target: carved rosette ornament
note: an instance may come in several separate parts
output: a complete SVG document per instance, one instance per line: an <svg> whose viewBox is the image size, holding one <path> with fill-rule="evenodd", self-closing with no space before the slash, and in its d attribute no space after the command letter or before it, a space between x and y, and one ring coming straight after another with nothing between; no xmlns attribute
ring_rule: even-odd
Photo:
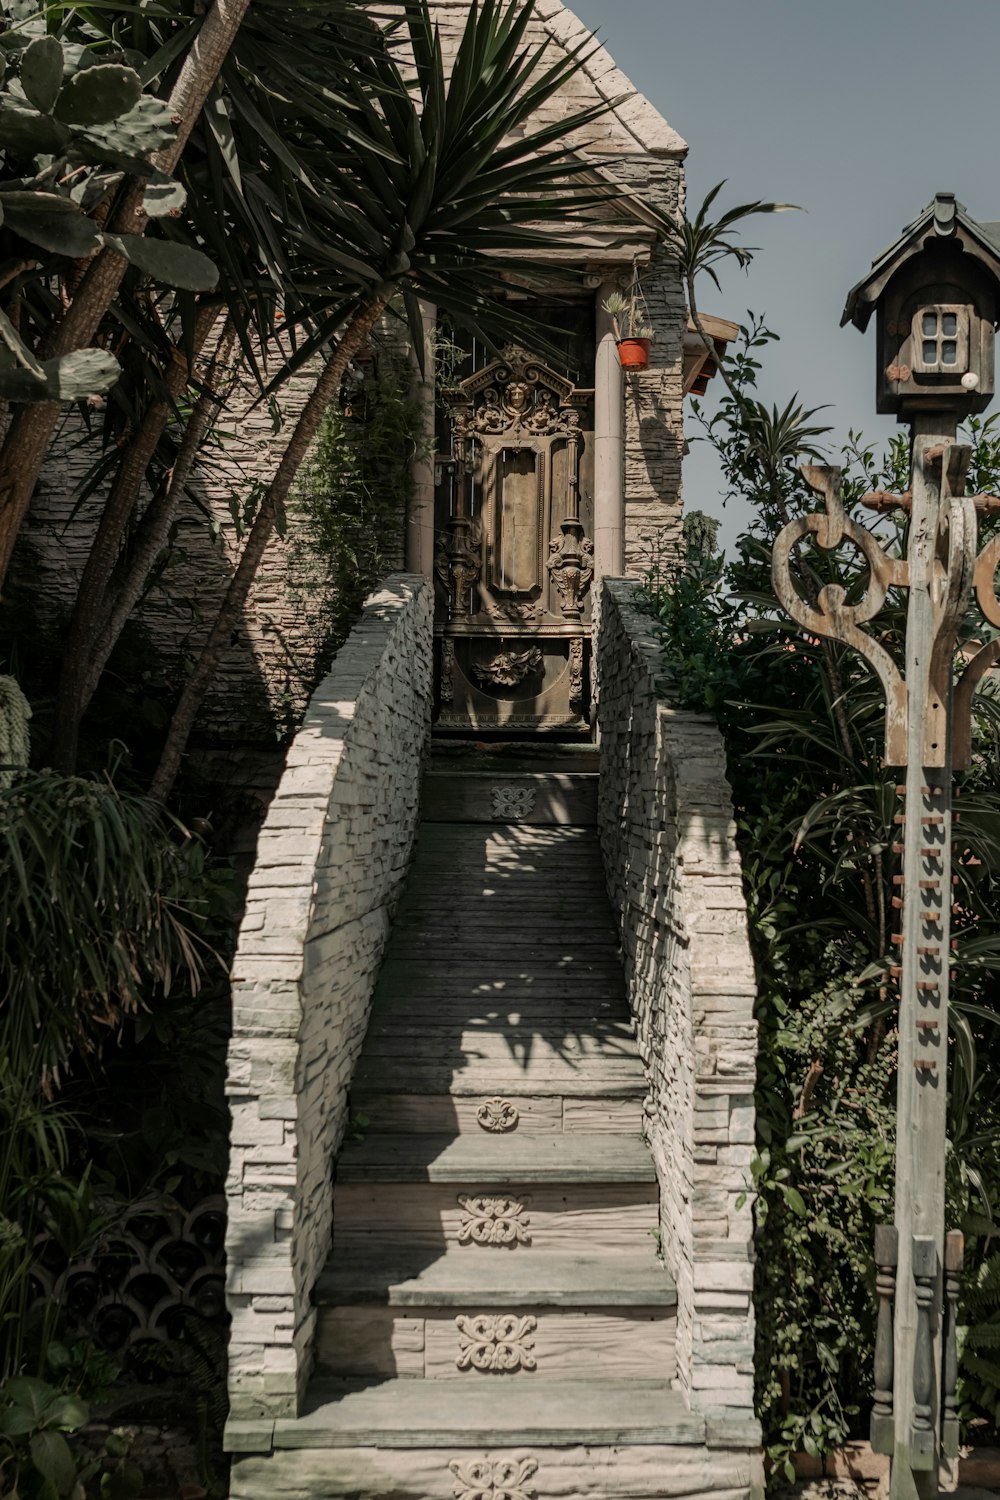
<svg viewBox="0 0 1000 1500"><path fill-rule="evenodd" d="M531 1315L503 1314L470 1315L459 1315L455 1321L459 1336L459 1350L455 1362L460 1370L472 1369L486 1373L510 1373L520 1370L535 1370L534 1340L528 1336L537 1328L537 1319Z"/></svg>
<svg viewBox="0 0 1000 1500"><path fill-rule="evenodd" d="M530 1221L526 1209L531 1201L502 1195L476 1194L459 1194L457 1201L464 1213L458 1234L459 1244L502 1245L531 1244L531 1238L528 1227Z"/></svg>
<svg viewBox="0 0 1000 1500"><path fill-rule="evenodd" d="M530 1457L493 1457L487 1455L480 1459L456 1459L449 1461L448 1466L454 1477L454 1500L537 1500L537 1490L529 1482L538 1470L538 1462Z"/></svg>
<svg viewBox="0 0 1000 1500"><path fill-rule="evenodd" d="M492 1133L506 1133L516 1129L519 1122L519 1112L516 1106L504 1098L497 1096L484 1101L478 1108L476 1118L481 1128Z"/></svg>
<svg viewBox="0 0 1000 1500"><path fill-rule="evenodd" d="M549 555L546 564L559 598L561 610L565 619L579 622L594 573L594 548L592 540L584 535L582 524L578 520L568 519L561 524L562 537L553 537L549 544Z"/></svg>
<svg viewBox="0 0 1000 1500"><path fill-rule="evenodd" d="M476 664L472 669L472 674L482 685L514 687L543 668L543 653L538 647L532 647L522 652L502 651L488 662Z"/></svg>
<svg viewBox="0 0 1000 1500"><path fill-rule="evenodd" d="M491 789L491 812L493 817L506 821L518 821L528 816L534 808L536 794L534 788L527 786L497 786Z"/></svg>

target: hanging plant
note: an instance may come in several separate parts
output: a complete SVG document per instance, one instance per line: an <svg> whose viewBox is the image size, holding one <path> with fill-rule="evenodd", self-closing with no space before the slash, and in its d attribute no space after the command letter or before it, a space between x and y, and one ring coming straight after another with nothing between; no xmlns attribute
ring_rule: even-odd
<svg viewBox="0 0 1000 1500"><path fill-rule="evenodd" d="M603 310L611 316L613 332L616 341L620 363L623 369L648 367L650 345L653 335L648 313L637 274L634 270L632 283L628 293L617 292L611 294L603 304Z"/></svg>

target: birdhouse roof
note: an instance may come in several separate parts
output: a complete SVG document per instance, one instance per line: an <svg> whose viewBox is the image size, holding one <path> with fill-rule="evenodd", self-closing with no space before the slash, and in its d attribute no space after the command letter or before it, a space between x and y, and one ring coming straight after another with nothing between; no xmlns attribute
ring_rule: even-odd
<svg viewBox="0 0 1000 1500"><path fill-rule="evenodd" d="M900 267L935 241L950 240L986 269L994 278L1000 292L1000 223L981 223L972 219L952 193L939 193L912 223L905 227L899 239L874 260L870 273L849 292L840 326L850 321L863 332L890 279Z"/></svg>

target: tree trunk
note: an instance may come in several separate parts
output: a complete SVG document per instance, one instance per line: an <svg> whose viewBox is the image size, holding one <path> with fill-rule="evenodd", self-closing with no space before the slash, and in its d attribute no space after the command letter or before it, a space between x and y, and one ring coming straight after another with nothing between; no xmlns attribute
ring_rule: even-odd
<svg viewBox="0 0 1000 1500"><path fill-rule="evenodd" d="M224 398L216 393L216 382L228 364L236 336L235 326L230 318L225 325L204 378L204 387L192 411L172 467L143 513L126 552L119 559L112 573L97 626L97 638L92 647L79 690L81 719L89 705L108 659L142 594L155 561L167 543L169 532L193 465L212 422Z"/></svg>
<svg viewBox="0 0 1000 1500"><path fill-rule="evenodd" d="M106 603L107 588L130 520L136 510L143 481L179 395L185 390L192 372L180 348L175 347L163 379L166 395L150 403L139 428L122 457L104 507L79 586L76 602L63 652L51 751L51 764L65 775L75 770L84 681ZM200 353L221 312L220 305L199 308L193 335L193 357Z"/></svg>
<svg viewBox="0 0 1000 1500"><path fill-rule="evenodd" d="M241 615L275 523L279 508L283 505L331 400L337 395L344 372L351 358L361 348L396 288L389 287L381 297L364 307L352 320L331 355L296 424L271 483L253 522L241 557L200 656L184 688L172 718L158 767L148 792L153 799L162 803L170 792L199 709L216 672L218 662Z"/></svg>
<svg viewBox="0 0 1000 1500"><path fill-rule="evenodd" d="M57 402L24 403L12 421L0 452L0 586L1 588L61 409ZM154 165L168 174L173 171L243 19L250 0L215 0L186 58L169 100L178 132L168 148L153 157ZM117 253L105 247L92 261L66 313L55 324L39 352L43 358L53 358L91 345L100 324L116 294L128 263ZM113 222L116 232L144 233L148 220L142 208L143 184L140 180L129 188Z"/></svg>

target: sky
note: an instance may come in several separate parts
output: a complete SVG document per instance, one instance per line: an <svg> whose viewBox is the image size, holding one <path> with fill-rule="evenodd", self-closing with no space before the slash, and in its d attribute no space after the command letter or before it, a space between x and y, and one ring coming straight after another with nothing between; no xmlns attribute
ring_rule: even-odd
<svg viewBox="0 0 1000 1500"><path fill-rule="evenodd" d="M820 419L834 427L835 448L853 426L872 440L885 441L895 432L894 419L874 414L874 320L866 334L839 325L847 291L865 275L872 261L938 191L953 191L975 219L1000 220L1000 0L675 0L567 0L570 7L601 39L623 71L689 144L686 166L688 205L693 211L716 182L727 180L716 207L758 199L796 203L805 211L749 219L744 238L759 249L747 274L731 263L724 268L721 298L707 281L700 292L703 308L742 323L748 309L764 314L781 341L765 351L760 395L783 406L796 391L807 406L830 405ZM723 519L722 542L731 545L742 520L732 504L723 511L717 465L704 444L693 443L684 471L685 509L700 509ZM705 401L717 399L717 376Z"/></svg>

